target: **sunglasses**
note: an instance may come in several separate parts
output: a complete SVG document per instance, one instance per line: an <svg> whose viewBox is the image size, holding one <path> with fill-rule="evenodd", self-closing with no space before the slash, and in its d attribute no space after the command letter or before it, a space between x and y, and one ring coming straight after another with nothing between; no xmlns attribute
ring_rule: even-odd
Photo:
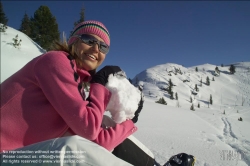
<svg viewBox="0 0 250 166"><path fill-rule="evenodd" d="M103 53L103 54L107 54L109 51L109 46L105 43L96 39L94 36L86 34L81 34L83 35L78 35L75 37L79 37L82 41L84 43L90 46L94 46L96 44L98 45L99 51Z"/></svg>

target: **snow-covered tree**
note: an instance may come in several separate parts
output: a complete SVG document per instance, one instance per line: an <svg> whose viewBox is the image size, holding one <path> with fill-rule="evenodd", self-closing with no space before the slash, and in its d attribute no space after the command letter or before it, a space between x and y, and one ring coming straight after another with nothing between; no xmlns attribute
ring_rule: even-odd
<svg viewBox="0 0 250 166"><path fill-rule="evenodd" d="M19 48L21 45L21 41L23 40L20 40L22 39L18 40L18 34L14 37L16 38L11 39L13 40L13 43L12 43L15 48Z"/></svg>
<svg viewBox="0 0 250 166"><path fill-rule="evenodd" d="M172 80L170 78L168 82L169 86L173 86Z"/></svg>
<svg viewBox="0 0 250 166"><path fill-rule="evenodd" d="M190 108L190 110L191 110L195 111L193 103Z"/></svg>
<svg viewBox="0 0 250 166"><path fill-rule="evenodd" d="M215 71L215 75L218 76L220 75L220 71L218 67L216 65Z"/></svg>
<svg viewBox="0 0 250 166"><path fill-rule="evenodd" d="M172 91L170 94L170 99L172 99L173 101L174 97L174 93Z"/></svg>
<svg viewBox="0 0 250 166"><path fill-rule="evenodd" d="M163 97L161 98L157 101L155 102L157 103L167 105L167 103Z"/></svg>
<svg viewBox="0 0 250 166"><path fill-rule="evenodd" d="M210 83L210 80L208 76L207 75L206 81L206 83L209 87Z"/></svg>
<svg viewBox="0 0 250 166"><path fill-rule="evenodd" d="M7 26L4 24L0 24L0 32L6 32Z"/></svg>
<svg viewBox="0 0 250 166"><path fill-rule="evenodd" d="M212 95L210 93L210 103L212 106L213 102Z"/></svg>
<svg viewBox="0 0 250 166"><path fill-rule="evenodd" d="M170 99L174 99L173 94L174 96L173 91L173 84L171 80L172 79L169 79L168 84L169 85L167 90L170 95Z"/></svg>
<svg viewBox="0 0 250 166"><path fill-rule="evenodd" d="M230 65L229 70L231 74L233 74L237 71L235 71L235 66L234 65Z"/></svg>
<svg viewBox="0 0 250 166"><path fill-rule="evenodd" d="M195 89L198 93L199 90L197 84L195 84Z"/></svg>

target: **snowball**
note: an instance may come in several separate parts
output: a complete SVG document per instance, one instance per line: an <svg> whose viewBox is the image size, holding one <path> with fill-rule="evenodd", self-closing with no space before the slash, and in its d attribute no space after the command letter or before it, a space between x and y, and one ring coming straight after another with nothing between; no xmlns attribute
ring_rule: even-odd
<svg viewBox="0 0 250 166"><path fill-rule="evenodd" d="M111 98L107 106L106 111L110 111L112 119L117 123L121 123L127 119L132 119L134 116L134 114L138 107L138 104L141 98L141 92L129 82L125 75L125 73L121 74L113 75L111 74L108 79L108 84L107 82L106 87L112 94Z"/></svg>

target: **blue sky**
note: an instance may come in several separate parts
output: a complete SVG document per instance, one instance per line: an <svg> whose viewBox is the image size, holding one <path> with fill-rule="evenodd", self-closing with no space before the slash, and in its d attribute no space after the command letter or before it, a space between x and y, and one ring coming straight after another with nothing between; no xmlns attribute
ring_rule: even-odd
<svg viewBox="0 0 250 166"><path fill-rule="evenodd" d="M216 65L227 64L244 61L250 61L250 1L150 1L55 1L2 1L4 11L8 19L8 26L19 29L23 17L25 12L32 18L34 13L41 5L47 5L50 9L52 14L56 17L60 32L65 32L67 36L73 28L73 23L79 19L82 6L85 6L85 20L97 20L103 22L108 29L111 35L111 48L102 66L109 65L118 65L127 73L128 78L133 78L142 71L156 65L168 63L174 63L189 67L208 63Z"/></svg>

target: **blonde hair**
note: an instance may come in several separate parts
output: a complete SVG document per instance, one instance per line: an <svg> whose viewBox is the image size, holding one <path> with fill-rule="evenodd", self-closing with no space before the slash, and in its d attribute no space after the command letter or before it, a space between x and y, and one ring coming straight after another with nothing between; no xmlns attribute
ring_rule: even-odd
<svg viewBox="0 0 250 166"><path fill-rule="evenodd" d="M55 41L52 45L52 49L50 50L59 51L63 51L67 53L73 57L75 61L78 68L82 68L83 66L83 64L80 58L78 57L76 47L76 43L80 40L78 39L73 43L70 45L68 45L66 38L66 37L63 32L63 37L62 41ZM96 72L96 69L88 71L92 77Z"/></svg>

